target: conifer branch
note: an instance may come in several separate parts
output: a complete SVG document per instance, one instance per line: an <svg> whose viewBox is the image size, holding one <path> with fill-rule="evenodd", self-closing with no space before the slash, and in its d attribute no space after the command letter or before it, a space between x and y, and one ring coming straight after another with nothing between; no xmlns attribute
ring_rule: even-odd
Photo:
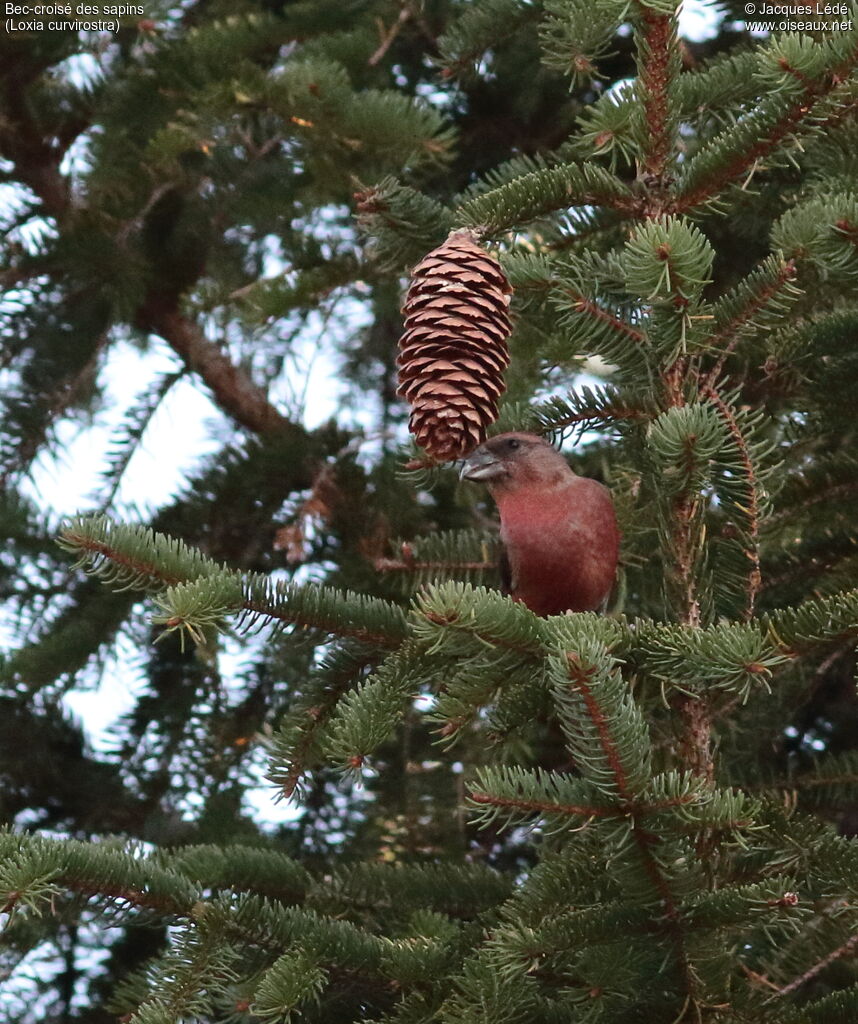
<svg viewBox="0 0 858 1024"><path fill-rule="evenodd" d="M281 795L288 799L294 795L307 771L311 768L310 762L318 757L325 730L340 700L351 688L363 670L377 660L377 652L361 648L355 651L342 650L331 655L311 680L311 688L303 696L299 707L290 710L280 726L279 733L273 741L273 752L266 777L279 788Z"/></svg>
<svg viewBox="0 0 858 1024"><path fill-rule="evenodd" d="M841 643L858 635L858 588L826 597L810 599L795 607L786 607L766 615L763 621L763 628L781 653L787 658L799 658L831 643Z"/></svg>
<svg viewBox="0 0 858 1024"><path fill-rule="evenodd" d="M659 801L633 801L630 805L569 804L501 795L495 792L487 792L472 786L469 791L468 799L472 804L493 808L503 812L514 811L523 817L531 815L570 816L582 816L588 818L624 818L631 814L642 816L697 802L699 798L697 793L689 792Z"/></svg>
<svg viewBox="0 0 858 1024"><path fill-rule="evenodd" d="M277 786L283 798L291 799L309 768L307 763L310 752L315 744L319 733L329 719L336 704L345 688L341 691L331 690L326 696L324 703L307 708L304 713L306 717L300 732L300 738L290 751L284 770L278 766L269 770L268 776ZM349 683L352 677L348 677L343 683Z"/></svg>
<svg viewBox="0 0 858 1024"><path fill-rule="evenodd" d="M471 788L467 796L471 803L478 806L484 806L503 811L513 810L524 816L531 815L546 815L581 816L586 818L607 817L623 817L627 812L619 808L594 805L581 805L553 803L546 801L519 799L487 793Z"/></svg>
<svg viewBox="0 0 858 1024"><path fill-rule="evenodd" d="M707 341L707 347L720 352L716 363L701 380L699 387L702 393L717 383L726 361L735 349L742 335L742 329L751 324L757 314L771 304L777 305L779 312L783 307L775 301L786 289L798 294L790 285L796 279L796 266L794 258L784 262L778 261L772 274L769 268L763 267L758 275L752 275L747 282L748 288L742 304L718 330Z"/></svg>
<svg viewBox="0 0 858 1024"><path fill-rule="evenodd" d="M338 761L346 772L356 776L369 755L391 736L395 728L405 717L408 704L418 693L418 672L427 667L426 649L419 642L409 639L387 658L370 677L345 694L334 709L333 720L325 738L325 753Z"/></svg>
<svg viewBox="0 0 858 1024"><path fill-rule="evenodd" d="M349 675L343 679L342 690L332 689L327 692L323 703L306 708L304 712L305 721L298 727L300 731L298 742L292 744L284 768L277 765L269 769L267 777L276 784L281 796L288 800L292 798L309 769L308 760L313 747L317 744L319 734L329 720L338 701L353 678Z"/></svg>
<svg viewBox="0 0 858 1024"><path fill-rule="evenodd" d="M596 731L605 759L610 767L617 793L624 805L630 806L634 801L624 767L604 713L599 703L595 698L590 683L590 678L596 670L596 665L585 666L577 652L567 651L565 656L568 678L574 690L581 696L588 715Z"/></svg>
<svg viewBox="0 0 858 1024"><path fill-rule="evenodd" d="M59 544L79 557L79 564L86 565L89 573L120 589L150 590L168 588L158 598L166 614L158 618L170 628L182 627L191 630L229 613L245 613L241 623L248 629L261 617L282 623L355 638L380 647L396 646L407 634L405 619L401 609L390 602L319 586L298 587L254 573L243 580L240 574L202 555L198 550L146 528L119 526L105 516L75 518L60 534Z"/></svg>
<svg viewBox="0 0 858 1024"><path fill-rule="evenodd" d="M691 489L694 473L692 464L696 459L699 434L690 431L690 422L683 441L686 452L684 461L688 464L687 484L670 504L670 531L673 560L672 574L675 578L680 620L687 627L693 629L700 626L701 610L697 589L698 579L695 571L700 543L701 498L699 492ZM715 776L712 750L710 711L706 697L681 694L673 702L682 723L680 750L684 765L710 783ZM665 416L686 408L683 390L688 362L686 357L680 357L663 375L671 408Z"/></svg>
<svg viewBox="0 0 858 1024"><path fill-rule="evenodd" d="M369 238L368 254L375 265L382 269L400 271L405 264L417 262L426 252L441 242L452 224L450 210L438 201L387 176L370 187L359 187L354 196L358 217L358 225L362 233Z"/></svg>
<svg viewBox="0 0 858 1024"><path fill-rule="evenodd" d="M405 555L402 559L397 559L382 557L375 559L374 566L378 572L431 573L443 573L447 574L468 571L478 571L491 570L497 567L494 561L451 562L435 561L418 561L412 556Z"/></svg>
<svg viewBox="0 0 858 1024"><path fill-rule="evenodd" d="M605 206L630 213L636 210L638 201L624 182L598 165L568 163L533 171L462 203L456 212L456 222L479 230L485 235L494 235L547 214L577 206Z"/></svg>
<svg viewBox="0 0 858 1024"><path fill-rule="evenodd" d="M673 211L679 213L688 212L716 197L728 185L745 175L760 161L775 151L792 132L814 123L815 108L821 106L830 94L847 80L858 58L858 48L844 59L838 67L817 80L808 82L799 97L779 113L776 106L761 107L746 121L709 144L689 163L689 177L694 173L696 162L706 160L707 172L685 190L681 190L672 205ZM736 149L722 161L712 159L719 139L732 137L747 138L747 144ZM759 132L752 134L755 123L759 123ZM776 98L772 103L782 102Z"/></svg>
<svg viewBox="0 0 858 1024"><path fill-rule="evenodd" d="M858 471L858 467L849 460L842 466L827 466L824 459L817 459L815 465L806 467L801 476L791 482L790 488L782 507L772 512L767 518L767 526L777 525L795 518L802 513L821 503L833 504L843 499L852 499L858 492L858 479L842 480L841 475L846 474L852 476Z"/></svg>
<svg viewBox="0 0 858 1024"><path fill-rule="evenodd" d="M438 60L443 78L462 78L472 72L487 50L502 47L521 30L524 24L539 15L540 11L516 0L484 0L478 7L466 6L456 20L451 22L444 34L436 41L440 56Z"/></svg>
<svg viewBox="0 0 858 1024"><path fill-rule="evenodd" d="M696 999L697 985L689 963L679 908L666 873L654 850L662 840L644 827L637 812L638 795L645 787L651 772L649 742L641 714L616 671L609 671L610 659L605 659L606 651L592 644L588 651L565 651L562 661L569 688L580 698L600 753L597 757L585 734L582 738L581 753L590 748L590 758L579 757L578 769L598 787L612 793L627 810L634 808L631 814L631 832L645 873L663 908L667 927L673 941L676 959L689 999ZM570 750L574 755L579 744L576 734L585 727L575 725L573 718L580 702L570 702L559 684L555 688L562 723Z"/></svg>
<svg viewBox="0 0 858 1024"><path fill-rule="evenodd" d="M660 182L664 176L673 143L670 110L670 88L674 71L676 41L673 29L673 17L644 5L641 15L644 30L641 47L642 65L640 72L640 82L643 94L643 118L646 130L646 148L642 164L643 172Z"/></svg>
<svg viewBox="0 0 858 1024"><path fill-rule="evenodd" d="M581 431L603 428L622 421L651 421L656 414L655 404L648 395L610 387L589 388L584 387L565 396L555 396L534 407L529 407L529 412L535 419L537 429L546 434L564 430L569 427L576 427Z"/></svg>
<svg viewBox="0 0 858 1024"><path fill-rule="evenodd" d="M493 533L471 530L435 533L394 544L394 550L399 557L377 557L373 563L376 571L397 576L407 592L412 592L418 585L452 577L466 577L473 582L480 582L496 573L498 567L496 558L497 538Z"/></svg>
<svg viewBox="0 0 858 1024"><path fill-rule="evenodd" d="M31 888L38 892L48 881L55 890L60 887L88 897L98 897L108 907L119 901L136 909L152 911L163 916L186 916L199 896L196 886L178 873L136 856L132 848L130 852L106 845L96 845L72 839L58 840L40 836L5 832L0 835L0 862L15 867L15 889L3 892L6 913L13 911L18 904L29 902Z"/></svg>
<svg viewBox="0 0 858 1024"><path fill-rule="evenodd" d="M644 334L621 319L605 310L593 300L588 298L576 290L564 285L559 285L560 289L571 301L562 303L569 311L588 317L596 324L600 330L606 330L642 346L647 342Z"/></svg>
<svg viewBox="0 0 858 1024"><path fill-rule="evenodd" d="M780 988L777 993L777 997L782 997L795 991L811 980L832 963L841 958L858 950L858 933L854 933L841 945L827 954L787 985Z"/></svg>
<svg viewBox="0 0 858 1024"><path fill-rule="evenodd" d="M251 628L261 616L279 623L318 630L333 636L347 637L384 649L395 647L405 639L407 632L406 620L401 608L391 602L350 591L315 585L299 586L279 580L273 581L261 574L253 574L244 581L244 598L238 609L247 613L240 623L245 628Z"/></svg>
<svg viewBox="0 0 858 1024"><path fill-rule="evenodd" d="M314 881L308 870L295 859L279 851L237 844L217 845L213 843L180 847L171 859L171 866L195 884L207 889L251 891L283 903L304 903Z"/></svg>
<svg viewBox="0 0 858 1024"><path fill-rule="evenodd" d="M479 643L533 657L539 656L545 649L540 620L522 604L513 603L499 592L452 582L427 587L415 597L414 612L417 620L415 634L430 639L447 630L473 635Z"/></svg>
<svg viewBox="0 0 858 1024"><path fill-rule="evenodd" d="M713 403L724 420L738 449L748 486L748 500L747 513L749 546L743 547L743 551L750 564L747 583L747 601L743 617L747 621L753 617L756 599L762 585L762 580L759 550L759 532L760 516L759 485L755 469L751 459L747 444L734 414L715 389L705 383L701 387L701 393Z"/></svg>
<svg viewBox="0 0 858 1024"><path fill-rule="evenodd" d="M61 531L58 540L59 546L79 557L79 563L86 566L89 573L118 588L142 590L176 585L205 576L214 576L223 571L223 567L182 542L145 528L134 528L118 525L106 516L74 517Z"/></svg>
<svg viewBox="0 0 858 1024"><path fill-rule="evenodd" d="M654 849L658 844L658 838L635 821L632 828L632 834L638 849L644 869L654 890L658 895L664 911L665 926L672 941L678 970L683 980L687 1001L695 1006L699 989L698 982L688 958L686 930L680 915L680 909L660 862L654 854Z"/></svg>

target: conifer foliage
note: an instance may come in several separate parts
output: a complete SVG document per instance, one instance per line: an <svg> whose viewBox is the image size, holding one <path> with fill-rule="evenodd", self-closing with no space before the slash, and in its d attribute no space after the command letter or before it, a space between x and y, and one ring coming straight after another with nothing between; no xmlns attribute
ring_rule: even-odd
<svg viewBox="0 0 858 1024"><path fill-rule="evenodd" d="M23 640L2 664L6 736L39 750L63 747L64 779L0 751L11 827L0 835L0 898L15 1021L433 1024L844 1024L858 1020L858 779L855 399L858 259L858 25L748 37L735 50L730 26L707 46L681 39L678 5L509 0L423 4L378 2L361 7L298 4L237 21L164 22L164 38L120 41L104 92L46 103L62 53L22 48L0 136L9 165L51 223L39 246L7 248L3 274L27 285L8 314L10 388L1 439L9 460L2 523L25 572L1 569ZM401 472L409 453L367 448L356 428L309 431L265 392L287 358L280 333L342 293L372 309L372 327L343 347L352 382L365 388L375 366L386 431L405 430L406 408L394 399L398 296L408 267L414 267L398 370L416 438L436 463L455 459L496 425L575 439L573 466L611 486L623 533L622 574L609 612L538 617L492 587L497 548L489 510L444 464L421 476ZM141 524L109 507L64 521L59 546L18 481L64 411L94 407L99 352L124 330L162 339L241 432L175 501ZM147 690L126 719L115 761L94 759L55 706L69 677L88 666L121 629L147 659ZM265 831L242 806L255 755L272 793L300 810L295 822ZM56 153L79 119L95 126L86 193L72 194ZM173 380L168 375L129 415L114 473ZM292 262L277 280L256 273L273 231ZM251 665L228 679L221 648L246 637ZM278 528L305 562L299 575L272 554ZM233 345L243 329L275 347L242 360ZM27 964L49 946L54 980L39 986ZM126 117L141 95L154 100L142 121ZM603 379L576 387L582 368Z"/></svg>

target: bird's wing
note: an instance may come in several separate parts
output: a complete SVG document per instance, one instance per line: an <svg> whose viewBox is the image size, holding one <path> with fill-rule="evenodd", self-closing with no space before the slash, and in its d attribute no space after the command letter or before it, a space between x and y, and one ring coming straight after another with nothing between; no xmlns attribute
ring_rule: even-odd
<svg viewBox="0 0 858 1024"><path fill-rule="evenodd" d="M502 594L508 594L513 590L512 570L508 554L505 546L501 545L498 563L498 567L500 576L501 590Z"/></svg>

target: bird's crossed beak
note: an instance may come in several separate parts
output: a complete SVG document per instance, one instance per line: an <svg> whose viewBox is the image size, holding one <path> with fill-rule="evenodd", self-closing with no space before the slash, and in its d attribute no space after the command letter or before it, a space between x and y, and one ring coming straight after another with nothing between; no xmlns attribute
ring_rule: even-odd
<svg viewBox="0 0 858 1024"><path fill-rule="evenodd" d="M487 481L495 479L507 472L500 460L484 448L477 448L464 461L460 474L460 479L464 479L476 481Z"/></svg>

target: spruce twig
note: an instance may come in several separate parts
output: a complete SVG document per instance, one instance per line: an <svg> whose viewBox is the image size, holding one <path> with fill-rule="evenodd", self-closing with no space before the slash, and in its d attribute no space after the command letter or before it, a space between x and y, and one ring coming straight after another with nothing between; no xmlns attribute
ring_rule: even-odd
<svg viewBox="0 0 858 1024"><path fill-rule="evenodd" d="M750 564L747 585L747 601L743 617L747 621L753 617L757 596L762 586L762 579L759 549L760 511L759 494L759 484L746 442L733 413L716 390L704 382L700 389L702 395L712 401L725 421L739 451L749 489L749 504L747 510L749 546L742 549Z"/></svg>
<svg viewBox="0 0 858 1024"><path fill-rule="evenodd" d="M673 147L672 120L670 110L674 59L676 43L673 18L644 5L641 16L643 27L641 43L642 61L640 80L643 96L643 119L646 126L646 150L642 163L642 170L644 174L653 178L660 185L665 175ZM660 212L651 205L650 209L654 212Z"/></svg>

